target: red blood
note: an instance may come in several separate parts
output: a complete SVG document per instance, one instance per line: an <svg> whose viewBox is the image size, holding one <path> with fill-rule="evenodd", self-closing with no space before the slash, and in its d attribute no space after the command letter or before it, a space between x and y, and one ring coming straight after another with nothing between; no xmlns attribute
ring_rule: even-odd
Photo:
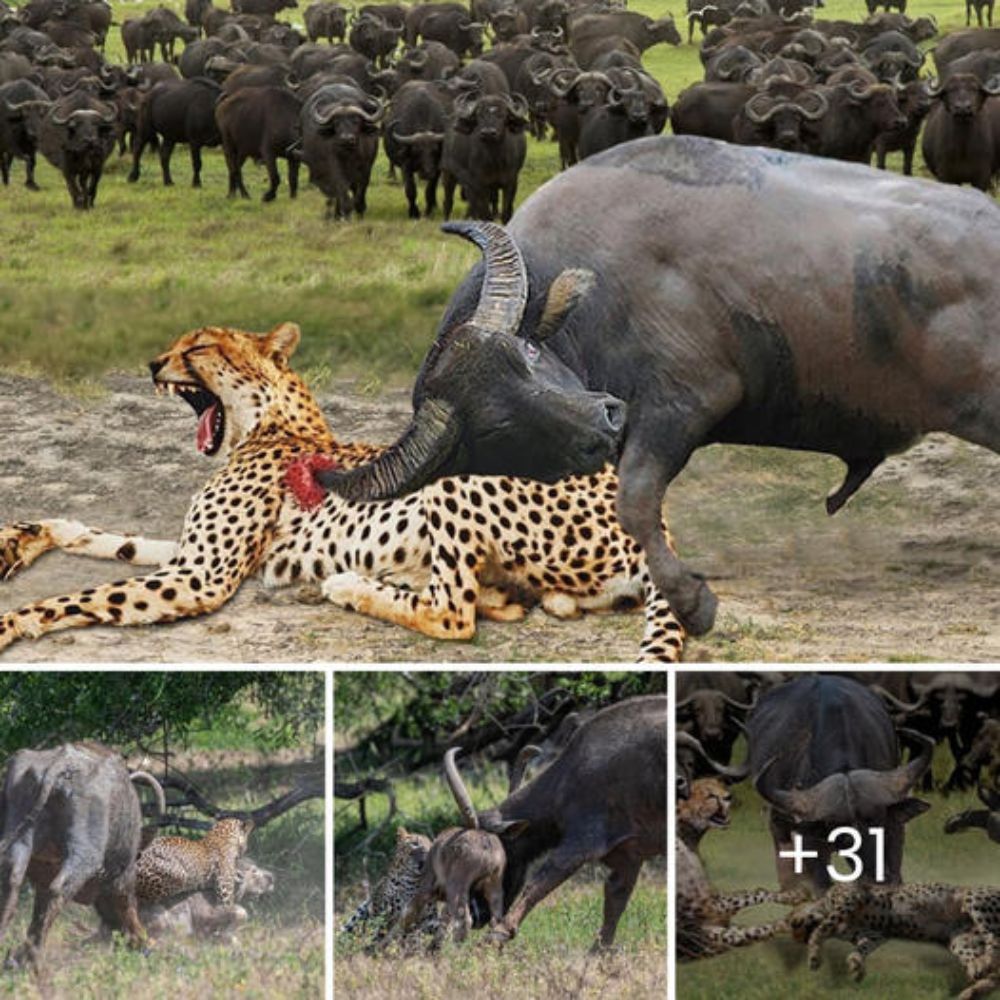
<svg viewBox="0 0 1000 1000"><path fill-rule="evenodd" d="M322 503L327 492L315 482L314 471L325 471L339 468L338 463L328 456L320 454L313 454L296 459L288 467L284 476L284 484L291 492L298 506L307 511L314 509Z"/></svg>

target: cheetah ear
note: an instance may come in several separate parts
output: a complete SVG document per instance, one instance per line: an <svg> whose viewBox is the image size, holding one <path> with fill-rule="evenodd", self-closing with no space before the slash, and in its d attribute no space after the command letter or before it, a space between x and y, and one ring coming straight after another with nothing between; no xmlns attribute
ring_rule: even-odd
<svg viewBox="0 0 1000 1000"><path fill-rule="evenodd" d="M562 271L550 285L544 307L535 332L531 338L538 342L542 342L559 328L569 315L594 286L596 279L594 274L591 270L574 268Z"/></svg>
<svg viewBox="0 0 1000 1000"><path fill-rule="evenodd" d="M276 364L284 365L294 352L299 342L301 335L300 327L295 323L287 321L276 326L262 339L262 352L268 355Z"/></svg>

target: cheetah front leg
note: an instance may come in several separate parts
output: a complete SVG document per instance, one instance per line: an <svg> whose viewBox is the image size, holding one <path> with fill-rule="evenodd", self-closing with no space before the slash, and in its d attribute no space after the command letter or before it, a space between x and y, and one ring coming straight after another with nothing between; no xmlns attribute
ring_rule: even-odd
<svg viewBox="0 0 1000 1000"><path fill-rule="evenodd" d="M47 519L34 522L18 522L0 529L0 580L7 580L28 567L44 553L57 549L70 554L102 559L123 561L136 565L164 565L176 556L178 546L175 541L152 540L133 535L107 532L87 526L77 521L61 519Z"/></svg>
<svg viewBox="0 0 1000 1000"><path fill-rule="evenodd" d="M686 636L685 630L674 614L667 599L661 595L653 583L647 568L643 567L642 582L644 601L644 612L645 624L638 662L676 663L680 661Z"/></svg>
<svg viewBox="0 0 1000 1000"><path fill-rule="evenodd" d="M103 624L122 626L152 624L205 614L215 610L227 601L239 586L242 578L234 574L228 581L222 574L212 576L180 564L171 564L151 574L97 586L86 590L37 602L0 617L0 651L22 638L37 638L54 631Z"/></svg>
<svg viewBox="0 0 1000 1000"><path fill-rule="evenodd" d="M486 564L487 546L485 535L478 529L472 531L466 541L460 543L448 533L449 520L445 507L444 494L426 491L422 501L422 512L428 526L425 543L431 555L430 576L426 586L419 592L404 590L391 584L352 572L330 575L322 582L322 591L325 597L338 606L412 629L430 637L440 639L471 639L476 632L476 612L480 589L478 575Z"/></svg>
<svg viewBox="0 0 1000 1000"><path fill-rule="evenodd" d="M710 955L718 955L730 950L769 940L789 929L786 920L771 923L754 926L732 927L706 926L703 930L710 947Z"/></svg>
<svg viewBox="0 0 1000 1000"><path fill-rule="evenodd" d="M803 894L798 891L775 891L762 888L748 891L714 895L711 900L712 910L715 914L721 917L728 917L736 914L747 908L768 903L787 905L795 905L803 902Z"/></svg>

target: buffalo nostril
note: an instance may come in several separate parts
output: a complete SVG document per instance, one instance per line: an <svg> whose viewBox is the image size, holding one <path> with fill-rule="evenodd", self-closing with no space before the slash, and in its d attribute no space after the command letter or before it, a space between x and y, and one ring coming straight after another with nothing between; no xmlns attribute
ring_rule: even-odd
<svg viewBox="0 0 1000 1000"><path fill-rule="evenodd" d="M616 402L605 403L605 419L610 429L615 432L621 431L624 425L626 409L624 403Z"/></svg>

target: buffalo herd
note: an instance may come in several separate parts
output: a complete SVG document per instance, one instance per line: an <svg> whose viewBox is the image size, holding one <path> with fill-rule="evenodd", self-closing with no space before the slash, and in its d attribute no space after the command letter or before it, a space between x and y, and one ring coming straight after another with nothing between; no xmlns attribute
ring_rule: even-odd
<svg viewBox="0 0 1000 1000"><path fill-rule="evenodd" d="M934 19L875 9L863 23L822 19L800 0L687 0L688 41L700 31L704 80L683 90L670 105L661 85L642 64L649 47L683 41L671 15L656 19L625 9L620 0L472 0L469 8L457 3L343 5L317 0L300 12L295 0L233 0L229 11L204 0L186 0L182 14L162 5L114 24L105 0L31 0L19 8L0 0L0 176L8 185L13 161L23 160L31 190L38 151L62 172L75 207L92 208L105 162L116 147L133 158L129 181L138 180L144 152L157 150L164 184L172 184L171 153L177 144L189 146L194 186L200 185L202 149L221 146L226 159L230 196L249 197L241 169L247 158L265 165L269 184L263 200L273 200L281 182L277 161L286 161L289 195L295 197L301 164L326 198L328 218L362 217L380 139L393 174L400 171L410 218L436 211L440 184L445 217L451 216L457 192L471 218L509 220L531 137L556 141L563 169L616 144L662 132L669 120L674 131L867 163L901 150L909 174L920 133L926 167L942 181L988 189L1000 163L1000 28L982 27L953 32L934 48L935 77L924 72L924 46L938 33ZM105 58L108 32L119 29L126 65Z"/></svg>

